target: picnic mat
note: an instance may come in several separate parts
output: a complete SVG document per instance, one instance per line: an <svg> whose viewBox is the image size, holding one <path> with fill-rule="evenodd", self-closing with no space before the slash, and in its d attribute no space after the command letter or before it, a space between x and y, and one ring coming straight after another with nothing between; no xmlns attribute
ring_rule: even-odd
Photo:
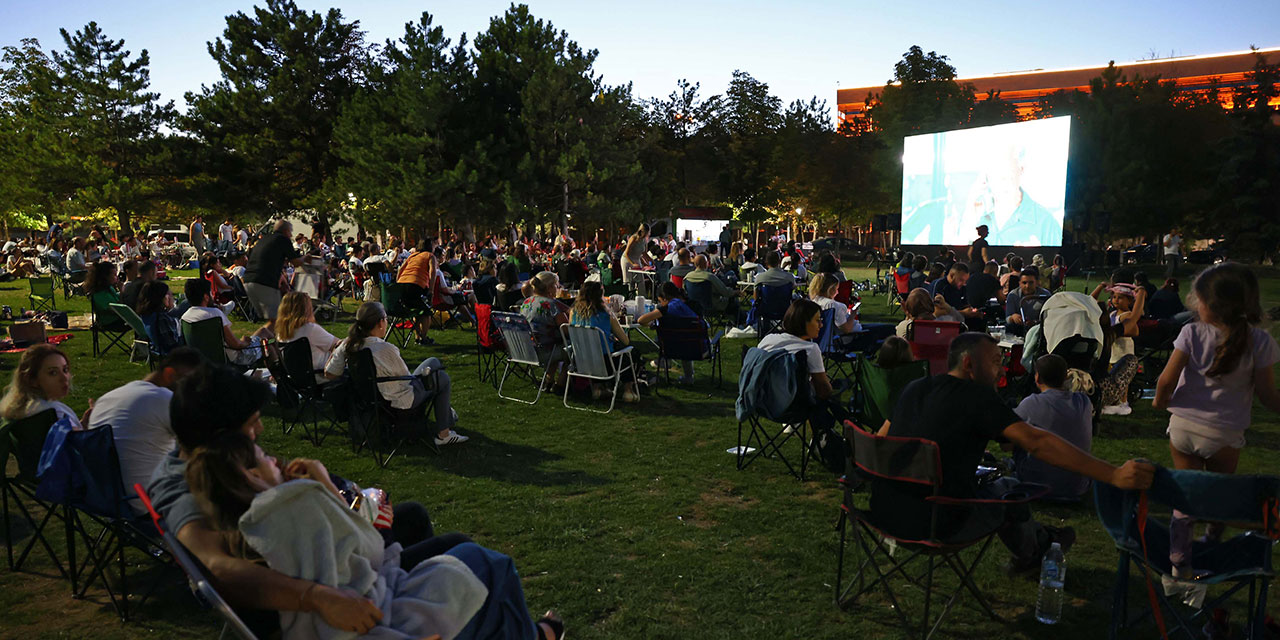
<svg viewBox="0 0 1280 640"><path fill-rule="evenodd" d="M0 353L22 353L26 348L15 348L11 339L5 338L0 340ZM74 337L74 335L70 333L52 335L47 337L47 342L56 346Z"/></svg>

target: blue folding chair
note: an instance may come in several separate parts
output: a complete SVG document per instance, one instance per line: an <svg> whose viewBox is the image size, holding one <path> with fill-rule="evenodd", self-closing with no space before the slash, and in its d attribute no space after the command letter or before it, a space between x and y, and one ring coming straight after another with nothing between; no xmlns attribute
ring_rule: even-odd
<svg viewBox="0 0 1280 640"><path fill-rule="evenodd" d="M833 382L844 379L846 385L852 380L858 360L858 352L847 350L847 344L841 340L839 335L836 331L834 319L835 309L823 309L821 313L822 328L815 342L819 345L829 377Z"/></svg>
<svg viewBox="0 0 1280 640"><path fill-rule="evenodd" d="M794 286L782 285L757 285L756 290L756 296L752 311L754 315L753 322L757 329L757 333L759 337L781 330L782 320L792 301Z"/></svg>
<svg viewBox="0 0 1280 640"><path fill-rule="evenodd" d="M1121 630L1153 616L1164 638L1180 630L1190 637L1199 637L1198 628L1192 626L1237 592L1248 587L1248 619L1245 638L1263 640L1269 582L1275 577L1271 559L1276 539L1280 537L1280 523L1277 511L1280 504L1280 476L1228 475L1207 472L1158 468L1151 488L1147 492L1124 491L1103 483L1095 483L1095 500L1099 518L1119 551L1119 562L1113 596L1110 638L1118 638ZM1205 586L1230 585L1214 598L1206 600L1201 609L1189 615L1171 603L1150 575L1172 576L1168 523L1148 515L1151 501L1183 512L1200 521L1227 523L1247 531L1219 542L1193 542L1190 563L1194 570L1208 572L1193 582ZM1141 569L1147 583L1149 606L1131 618L1127 601L1131 563ZM1166 630L1164 614L1170 615L1174 624Z"/></svg>

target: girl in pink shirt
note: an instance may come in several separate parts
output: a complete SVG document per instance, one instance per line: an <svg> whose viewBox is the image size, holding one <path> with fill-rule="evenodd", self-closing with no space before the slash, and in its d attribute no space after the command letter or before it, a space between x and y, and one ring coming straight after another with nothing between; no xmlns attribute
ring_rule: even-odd
<svg viewBox="0 0 1280 640"><path fill-rule="evenodd" d="M1174 350L1157 383L1154 407L1171 412L1168 430L1172 458L1176 469L1205 470L1218 473L1234 473L1245 441L1244 433L1250 424L1252 403L1255 393L1264 406L1280 413L1280 390L1276 389L1272 367L1280 358L1280 347L1272 336L1257 326L1262 319L1258 282L1252 271L1237 263L1223 263L1204 270L1195 281L1189 306L1196 310L1199 320L1184 326L1174 344ZM1190 577L1191 533L1194 521L1176 509L1170 525L1171 559L1175 577ZM1222 535L1223 524L1210 524L1207 539L1214 540Z"/></svg>

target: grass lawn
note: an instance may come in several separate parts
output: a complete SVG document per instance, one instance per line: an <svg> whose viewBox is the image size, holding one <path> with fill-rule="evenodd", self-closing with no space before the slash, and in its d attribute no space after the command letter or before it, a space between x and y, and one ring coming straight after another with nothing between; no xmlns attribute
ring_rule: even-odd
<svg viewBox="0 0 1280 640"><path fill-rule="evenodd" d="M396 501L417 500L429 507L438 531L464 531L480 543L515 557L532 611L559 610L574 638L900 638L896 616L875 596L851 612L833 607L838 493L830 477L819 471L806 484L794 480L777 461L762 460L740 473L726 449L736 444L733 404L742 340L725 343L725 386L718 390L702 368L692 388L664 386L637 405L622 404L607 417L565 409L558 397L546 396L534 407L504 401L477 379L473 333L453 329L433 332L437 347L411 346L402 353L411 366L427 356L440 356L452 377L460 430L473 440L435 455L417 447L397 456L384 471L335 435L318 450L295 433L285 437L275 416L265 419L264 448L280 457L318 457L334 472L366 485L384 487ZM1002 626L961 605L950 613L945 631L955 637L1102 637L1109 621L1116 552L1090 506L1036 506L1037 518L1046 524L1074 526L1080 537L1069 557L1063 622L1053 629L1034 621L1035 581L1006 579L1000 569L1006 554L997 543L976 576L1007 623ZM0 637L53 638L215 637L220 626L214 614L199 608L177 579L126 625L113 616L100 589L79 602L41 556L35 553L24 573L0 571ZM1138 456L1169 464L1164 416L1145 403L1127 417L1106 417L1094 442L1094 453L1114 463ZM62 344L71 357L75 383L68 405L80 412L92 398L147 372L118 353L93 359L88 331ZM1257 406L1240 471L1276 473L1280 441L1280 417ZM20 281L0 285L0 304L26 307L27 283ZM864 299L863 320L897 320L881 296ZM1280 271L1263 270L1265 309L1280 304ZM85 298L64 302L59 295L58 308L87 313ZM1157 638L1154 624L1130 630L1128 637ZM1131 584L1130 604L1146 602L1139 581ZM16 365L17 354L0 356L5 376ZM1244 615L1243 599L1232 613L1238 623ZM345 335L345 323L327 326L336 335ZM1272 588L1272 612L1280 601L1280 589ZM240 322L237 333L253 329Z"/></svg>

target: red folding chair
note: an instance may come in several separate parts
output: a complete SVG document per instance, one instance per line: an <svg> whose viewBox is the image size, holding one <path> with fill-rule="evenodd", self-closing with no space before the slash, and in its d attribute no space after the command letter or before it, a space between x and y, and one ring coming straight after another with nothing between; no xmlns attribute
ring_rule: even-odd
<svg viewBox="0 0 1280 640"><path fill-rule="evenodd" d="M909 326L907 339L910 343L913 354L917 360L925 360L929 362L931 376L947 372L947 356L951 342L965 330L965 325L960 322L915 320Z"/></svg>
<svg viewBox="0 0 1280 640"><path fill-rule="evenodd" d="M507 352L500 333L492 321L492 305L479 303L475 305L476 313L476 338L477 360L480 382L489 381L496 389L498 384L498 369L502 359Z"/></svg>
<svg viewBox="0 0 1280 640"><path fill-rule="evenodd" d="M205 576L202 568L185 547L171 532L167 531L160 515L155 509L143 486L139 483L134 485L134 489L149 513L166 546L186 575L193 592L202 603L218 612L224 618L224 629L220 637L225 636L228 627L243 640L257 640L257 636L219 594Z"/></svg>

